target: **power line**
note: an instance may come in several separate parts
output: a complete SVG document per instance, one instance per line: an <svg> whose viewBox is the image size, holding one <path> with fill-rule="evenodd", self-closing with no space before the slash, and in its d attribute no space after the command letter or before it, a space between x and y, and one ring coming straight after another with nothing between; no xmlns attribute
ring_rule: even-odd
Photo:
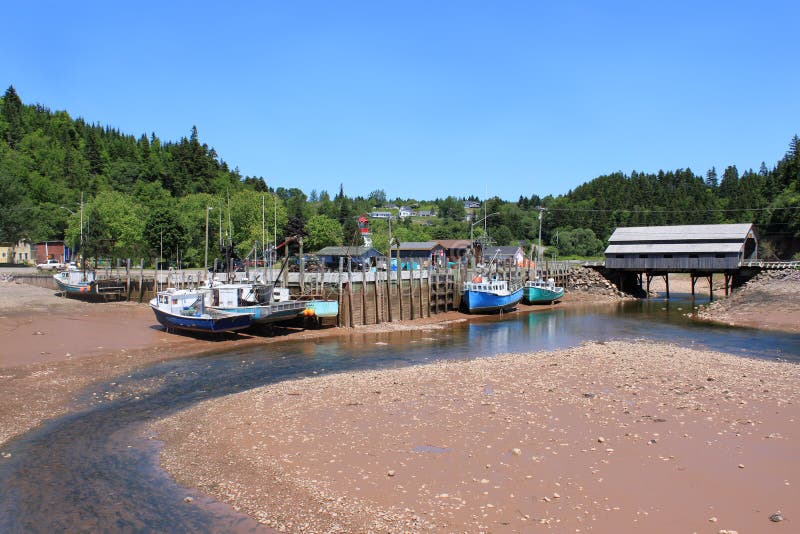
<svg viewBox="0 0 800 534"><path fill-rule="evenodd" d="M800 206L789 206L787 207L744 208L715 209L667 210L660 210L656 209L648 210L638 210L622 208L618 209L593 209L571 208L546 208L547 210L554 211L594 212L599 213L617 212L636 213L691 213L714 212L731 212L754 211L775 211L796 209L800 209Z"/></svg>

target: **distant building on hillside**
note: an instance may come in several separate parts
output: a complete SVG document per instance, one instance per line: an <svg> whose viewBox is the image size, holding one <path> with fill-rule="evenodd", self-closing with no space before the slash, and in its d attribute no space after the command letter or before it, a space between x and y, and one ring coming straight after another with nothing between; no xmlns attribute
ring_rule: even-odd
<svg viewBox="0 0 800 534"><path fill-rule="evenodd" d="M420 217L435 217L436 215L435 211L433 210L419 210L417 211L412 213L413 216Z"/></svg>
<svg viewBox="0 0 800 534"><path fill-rule="evenodd" d="M468 201L464 201L464 208L467 209L475 209L480 208L481 204L481 203L477 201L467 200Z"/></svg>
<svg viewBox="0 0 800 534"><path fill-rule="evenodd" d="M370 218L381 219L395 219L394 214L390 211L373 211L368 214Z"/></svg>
<svg viewBox="0 0 800 534"><path fill-rule="evenodd" d="M399 209L399 218L404 219L413 215L414 213L413 209L409 206L401 206Z"/></svg>

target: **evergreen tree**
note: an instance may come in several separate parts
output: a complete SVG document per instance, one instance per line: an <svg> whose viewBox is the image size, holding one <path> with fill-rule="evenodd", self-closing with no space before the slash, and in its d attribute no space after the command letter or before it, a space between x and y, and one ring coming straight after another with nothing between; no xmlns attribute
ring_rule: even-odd
<svg viewBox="0 0 800 534"><path fill-rule="evenodd" d="M22 102L11 84L4 94L2 106L0 109L3 118L7 124L6 141L11 148L17 148L19 142L23 135L23 107Z"/></svg>
<svg viewBox="0 0 800 534"><path fill-rule="evenodd" d="M713 167L707 171L706 178L705 182L707 186L713 189L717 188L719 184L717 175L715 167L711 166Z"/></svg>

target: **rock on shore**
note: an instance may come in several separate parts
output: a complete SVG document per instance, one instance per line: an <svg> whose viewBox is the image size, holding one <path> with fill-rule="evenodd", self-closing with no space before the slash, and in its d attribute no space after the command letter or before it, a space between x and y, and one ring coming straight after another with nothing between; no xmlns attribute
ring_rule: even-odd
<svg viewBox="0 0 800 534"><path fill-rule="evenodd" d="M567 290L574 292L580 292L611 297L625 298L630 296L616 288L618 287L594 269L580 266L572 268L571 273L570 283Z"/></svg>
<svg viewBox="0 0 800 534"><path fill-rule="evenodd" d="M730 297L715 301L700 309L697 314L698 318L735 326L747 326L768 329L774 329L800 333L800 270L775 270L773 271L764 271L740 287L735 289Z"/></svg>

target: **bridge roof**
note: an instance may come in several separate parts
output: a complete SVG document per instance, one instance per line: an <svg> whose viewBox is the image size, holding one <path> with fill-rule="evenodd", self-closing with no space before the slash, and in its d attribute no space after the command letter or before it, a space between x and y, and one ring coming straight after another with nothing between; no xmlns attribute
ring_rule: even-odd
<svg viewBox="0 0 800 534"><path fill-rule="evenodd" d="M743 243L753 230L753 225L749 223L737 224L689 225L636 227L623 227L617 228L609 239L609 245L621 245L625 243L634 243L643 244L649 242L693 243L702 242L707 242L714 245L712 249L717 252L720 241L736 241Z"/></svg>
<svg viewBox="0 0 800 534"><path fill-rule="evenodd" d="M706 243L672 243L655 243L633 244L612 244L608 246L605 252L607 254L676 254L686 253L690 254L697 253L739 253L744 245L740 242Z"/></svg>

